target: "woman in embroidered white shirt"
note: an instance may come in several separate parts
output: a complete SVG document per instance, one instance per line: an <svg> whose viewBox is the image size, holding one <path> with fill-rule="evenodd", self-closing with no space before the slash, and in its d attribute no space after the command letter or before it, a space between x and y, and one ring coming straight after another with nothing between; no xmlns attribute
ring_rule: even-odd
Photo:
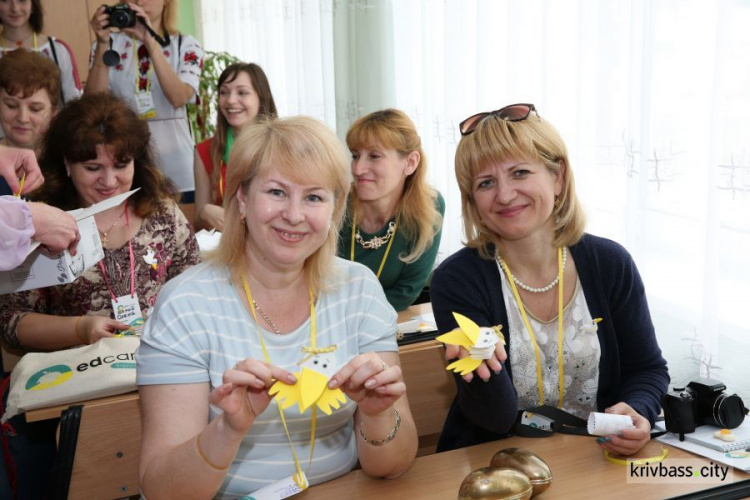
<svg viewBox="0 0 750 500"><path fill-rule="evenodd" d="M126 4L137 18L136 25L113 33L110 28L110 16L104 5L97 9L90 23L96 37L92 50L90 70L85 93L110 91L127 100L143 119L147 119L153 138L157 165L184 193L194 190L193 169L193 154L194 144L190 133L185 106L195 98L202 67L203 51L195 37L178 33L174 27L178 0L141 0ZM151 32L158 34L160 41Z"/></svg>

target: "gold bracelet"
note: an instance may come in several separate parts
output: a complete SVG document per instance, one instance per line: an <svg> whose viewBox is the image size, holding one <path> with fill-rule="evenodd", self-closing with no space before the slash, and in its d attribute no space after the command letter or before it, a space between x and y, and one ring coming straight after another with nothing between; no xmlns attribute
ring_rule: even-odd
<svg viewBox="0 0 750 500"><path fill-rule="evenodd" d="M395 426L385 439L379 440L372 440L368 439L365 435L364 428L364 421L361 422L359 431L360 435L364 442L374 446L382 446L394 439L401 424L401 419L400 414L396 408L394 409L396 420Z"/></svg>
<svg viewBox="0 0 750 500"><path fill-rule="evenodd" d="M220 467L211 462L201 449L199 441L200 434L197 434L195 440L196 448L198 453L205 463L215 470L224 471L228 469L232 465L230 464L224 467Z"/></svg>
<svg viewBox="0 0 750 500"><path fill-rule="evenodd" d="M84 317L83 315L82 315L77 318L75 325L75 333L76 337L85 345L88 342L81 336L79 328L80 322Z"/></svg>

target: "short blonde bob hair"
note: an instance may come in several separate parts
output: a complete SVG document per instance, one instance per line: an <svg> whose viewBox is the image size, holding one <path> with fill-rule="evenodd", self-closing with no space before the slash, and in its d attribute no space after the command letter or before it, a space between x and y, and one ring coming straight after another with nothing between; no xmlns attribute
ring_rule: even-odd
<svg viewBox="0 0 750 500"><path fill-rule="evenodd" d="M324 124L310 117L299 116L273 120L262 120L244 128L233 145L227 170L227 193L232 195L225 200L225 220L224 231L218 248L207 259L217 265L227 265L234 283L240 283L241 276L246 272L249 257L246 251L248 228L241 215L237 193L240 188L246 193L254 179L274 170L294 182L320 185L334 192L334 210L327 238L321 247L307 259L304 265L304 272L309 286L314 294L325 287L324 277L331 273L337 246L338 235L345 213L346 201L350 186L350 178L348 156L336 135Z"/></svg>
<svg viewBox="0 0 750 500"><path fill-rule="evenodd" d="M455 171L461 194L463 220L467 246L478 249L481 256L487 259L495 259L495 248L502 247L502 239L483 225L473 198L473 181L482 169L492 162L502 162L510 159L542 162L552 173L562 171L562 190L556 201L551 216L555 222L554 246L569 246L578 242L584 233L585 217L576 195L574 178L565 144L558 132L553 125L532 113L526 120L511 122L492 115L484 119L470 135L462 137L456 150Z"/></svg>

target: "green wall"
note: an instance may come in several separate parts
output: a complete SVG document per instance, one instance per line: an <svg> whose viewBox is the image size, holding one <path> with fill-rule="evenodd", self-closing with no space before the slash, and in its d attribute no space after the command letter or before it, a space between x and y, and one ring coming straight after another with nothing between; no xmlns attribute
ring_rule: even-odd
<svg viewBox="0 0 750 500"><path fill-rule="evenodd" d="M197 37L195 8L196 6L194 0L179 0L178 19L178 28L181 33L193 35Z"/></svg>

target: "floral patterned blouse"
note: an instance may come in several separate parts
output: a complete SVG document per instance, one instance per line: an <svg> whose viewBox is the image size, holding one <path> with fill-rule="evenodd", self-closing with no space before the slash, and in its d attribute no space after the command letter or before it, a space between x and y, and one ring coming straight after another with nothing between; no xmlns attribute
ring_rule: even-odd
<svg viewBox="0 0 750 500"><path fill-rule="evenodd" d="M168 201L143 221L139 231L132 239L136 283L135 288L143 315L146 319L157 298L159 292L165 283L199 261L199 251L193 230L176 203ZM88 269L72 283L0 296L0 338L4 344L13 347L21 347L17 337L18 322L26 315L33 312L61 316L99 315L114 318L110 291L98 263ZM130 293L130 268L129 247L126 243L118 249L104 249L104 258L101 262L105 266L112 290L117 297Z"/></svg>

